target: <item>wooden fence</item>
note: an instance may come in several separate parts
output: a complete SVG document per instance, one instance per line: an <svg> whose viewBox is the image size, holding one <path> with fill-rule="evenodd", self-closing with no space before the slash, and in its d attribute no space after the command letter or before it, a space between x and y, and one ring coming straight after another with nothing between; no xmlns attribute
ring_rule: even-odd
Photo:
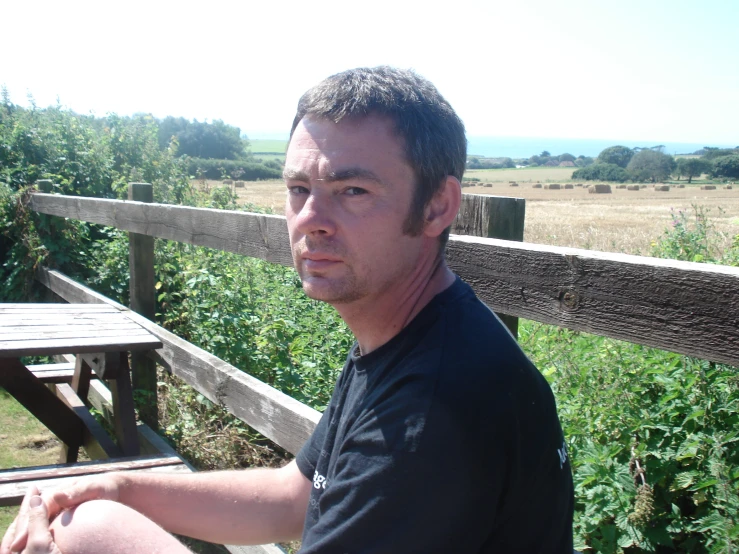
<svg viewBox="0 0 739 554"><path fill-rule="evenodd" d="M479 237L452 235L446 253L450 267L471 286L482 300L496 312L655 347L739 367L739 268L598 252ZM141 202L63 196L37 193L32 196L30 205L36 212L91 222L129 231L134 236L156 237L229 251L288 266L292 265L285 217ZM156 355L158 361L210 399L224 404L231 412L287 450L296 453L315 425L320 414L249 376L229 364L184 341L144 317L132 314L136 321L160 338L165 347ZM480 201L468 201L465 205L477 214L476 224L486 234L498 224L510 239L521 239L522 217L512 222L510 213L523 215L523 205L506 198L492 208L474 208ZM54 271L40 270L39 279L54 292L69 302L105 302L127 309ZM489 215L501 206L507 207L498 218Z"/></svg>

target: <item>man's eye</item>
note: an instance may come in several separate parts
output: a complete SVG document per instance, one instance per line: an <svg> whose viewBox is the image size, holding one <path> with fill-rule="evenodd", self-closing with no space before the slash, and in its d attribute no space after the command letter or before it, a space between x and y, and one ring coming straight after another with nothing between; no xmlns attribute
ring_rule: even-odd
<svg viewBox="0 0 739 554"><path fill-rule="evenodd" d="M306 194L309 192L307 188L303 186L295 185L293 186L287 186L289 194L297 195L300 194Z"/></svg>
<svg viewBox="0 0 739 554"><path fill-rule="evenodd" d="M345 193L349 195L360 195L367 194L367 190L359 187L351 187L346 189Z"/></svg>

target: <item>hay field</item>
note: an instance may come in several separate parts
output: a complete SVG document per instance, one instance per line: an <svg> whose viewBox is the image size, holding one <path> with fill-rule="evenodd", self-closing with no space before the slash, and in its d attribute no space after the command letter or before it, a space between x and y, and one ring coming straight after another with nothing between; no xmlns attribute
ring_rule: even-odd
<svg viewBox="0 0 739 554"><path fill-rule="evenodd" d="M612 188L612 194L590 194L583 188L552 190L532 188L532 184L519 181L519 187L511 187L506 183L494 183L492 187L465 187L464 193L486 194L526 198L526 218L524 238L527 242L647 255L652 241L658 238L671 222L671 210L690 210L693 204L707 208L717 230L725 234L727 244L734 235L739 234L739 188L702 191L698 185L680 189L672 187L669 192L657 192L650 187L636 191ZM280 180L271 181L247 182L245 188L236 190L240 202L248 202L273 209L275 213L284 214L285 188Z"/></svg>
<svg viewBox="0 0 739 554"><path fill-rule="evenodd" d="M544 183L571 182L572 173L578 168L566 167L523 167L525 168L501 169L481 169L477 170L471 169L465 170L464 178L474 178L478 179L482 182L493 182L493 183L514 181L520 183L534 183L539 182Z"/></svg>

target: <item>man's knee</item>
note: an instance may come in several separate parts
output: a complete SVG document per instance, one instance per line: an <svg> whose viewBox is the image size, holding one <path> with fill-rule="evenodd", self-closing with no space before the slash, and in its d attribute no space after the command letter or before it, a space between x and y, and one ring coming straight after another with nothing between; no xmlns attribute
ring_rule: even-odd
<svg viewBox="0 0 739 554"><path fill-rule="evenodd" d="M72 509L64 511L55 518L51 524L51 531L55 542L62 552L104 552L98 548L107 544L107 540L116 535L116 528L121 525L125 525L126 512L134 511L118 503L106 500L94 500L80 505Z"/></svg>

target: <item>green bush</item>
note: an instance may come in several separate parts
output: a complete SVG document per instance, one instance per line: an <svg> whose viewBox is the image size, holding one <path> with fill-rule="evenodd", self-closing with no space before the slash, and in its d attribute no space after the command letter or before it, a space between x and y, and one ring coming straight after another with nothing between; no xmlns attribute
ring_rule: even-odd
<svg viewBox="0 0 739 554"><path fill-rule="evenodd" d="M595 163L589 166L575 170L572 175L572 180L590 180L607 181L624 182L630 178L628 172L623 168L615 164L607 163Z"/></svg>
<svg viewBox="0 0 739 554"><path fill-rule="evenodd" d="M715 158L712 162L711 174L716 177L735 178L739 178L739 155L733 155L723 156Z"/></svg>
<svg viewBox="0 0 739 554"><path fill-rule="evenodd" d="M274 164L269 165L239 160L204 159L202 158L187 158L187 167L190 175L195 177L213 179L232 178L246 180L253 180L280 179L282 176L282 170L274 167Z"/></svg>

